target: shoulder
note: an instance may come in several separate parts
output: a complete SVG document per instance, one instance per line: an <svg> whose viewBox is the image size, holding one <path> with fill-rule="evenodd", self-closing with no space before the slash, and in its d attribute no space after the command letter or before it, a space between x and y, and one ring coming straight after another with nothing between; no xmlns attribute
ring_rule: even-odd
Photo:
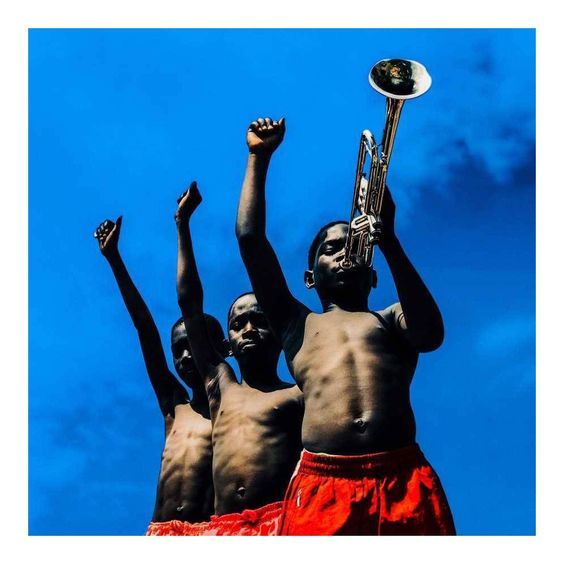
<svg viewBox="0 0 564 564"><path fill-rule="evenodd" d="M233 385L238 383L234 372L230 365L224 359L216 365L210 368L208 376L206 380L206 391L209 399L219 398L221 394Z"/></svg>
<svg viewBox="0 0 564 564"><path fill-rule="evenodd" d="M296 300L294 300L291 307L288 307L286 312L287 320L283 333L287 335L291 334L298 330L302 329L306 320L310 315L314 315L312 311L307 306Z"/></svg>
<svg viewBox="0 0 564 564"><path fill-rule="evenodd" d="M403 311L400 303L395 303L382 310L372 312L378 319L381 324L390 335L394 342L398 343L404 352L416 352L411 343L408 336L406 324Z"/></svg>
<svg viewBox="0 0 564 564"><path fill-rule="evenodd" d="M406 328L403 311L400 303L397 302L382 310L372 312L381 322L386 328L398 330L402 333Z"/></svg>

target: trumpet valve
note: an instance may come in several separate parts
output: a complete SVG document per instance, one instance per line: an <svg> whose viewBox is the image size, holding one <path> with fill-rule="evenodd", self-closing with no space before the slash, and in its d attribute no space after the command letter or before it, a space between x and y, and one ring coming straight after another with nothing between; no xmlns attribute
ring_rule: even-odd
<svg viewBox="0 0 564 564"><path fill-rule="evenodd" d="M369 229L368 238L369 243L373 245L377 243L381 236L383 227L383 223L379 215L375 217L370 215L370 225Z"/></svg>

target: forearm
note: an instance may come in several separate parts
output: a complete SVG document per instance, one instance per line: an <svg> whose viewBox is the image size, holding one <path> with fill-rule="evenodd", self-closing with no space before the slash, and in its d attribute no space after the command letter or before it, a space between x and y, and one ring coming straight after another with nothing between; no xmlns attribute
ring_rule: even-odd
<svg viewBox="0 0 564 564"><path fill-rule="evenodd" d="M238 208L236 228L237 238L240 240L248 236L261 236L265 235L266 212L265 209L265 187L268 168L271 156L268 154L260 154L250 153L248 158L247 165Z"/></svg>
<svg viewBox="0 0 564 564"><path fill-rule="evenodd" d="M143 299L133 282L122 259L118 251L106 257L114 275L126 307L135 326L138 331L146 327L147 321L153 322L149 310Z"/></svg>
<svg viewBox="0 0 564 564"><path fill-rule="evenodd" d="M173 375L169 372L158 330L147 306L133 282L117 249L105 256L112 270L127 309L137 331L140 344L148 375L158 400L160 408L164 416L173 415L174 411L175 398L185 398L187 393Z"/></svg>
<svg viewBox="0 0 564 564"><path fill-rule="evenodd" d="M407 256L395 234L381 245L382 252L388 264L397 290L405 321L409 338L413 345L421 351L436 349L442 343L444 332L442 317L438 307L434 299Z"/></svg>
<svg viewBox="0 0 564 564"><path fill-rule="evenodd" d="M178 248L177 275L177 295L180 308L184 317L189 317L199 314L203 314L203 290L195 259L189 226L189 222L177 222Z"/></svg>

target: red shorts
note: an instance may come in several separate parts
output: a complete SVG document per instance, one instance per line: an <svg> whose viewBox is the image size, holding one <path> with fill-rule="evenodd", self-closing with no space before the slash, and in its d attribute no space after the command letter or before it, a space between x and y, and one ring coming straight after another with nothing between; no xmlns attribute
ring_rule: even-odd
<svg viewBox="0 0 564 564"><path fill-rule="evenodd" d="M146 536L201 536L202 532L207 524L206 522L192 524L192 523L179 520L172 520L165 522L151 522L146 533Z"/></svg>
<svg viewBox="0 0 564 564"><path fill-rule="evenodd" d="M162 523L151 523L146 534L150 536L273 536L279 535L279 524L282 511L283 501L278 501L257 509L247 509L240 513L227 514L220 516L212 516L210 521L195 524L179 521L170 521Z"/></svg>
<svg viewBox="0 0 564 564"><path fill-rule="evenodd" d="M365 455L342 456L312 453L304 450L296 471L290 483L286 496L280 530L280 535L456 535L451 511L438 477L417 445L392 451Z"/></svg>

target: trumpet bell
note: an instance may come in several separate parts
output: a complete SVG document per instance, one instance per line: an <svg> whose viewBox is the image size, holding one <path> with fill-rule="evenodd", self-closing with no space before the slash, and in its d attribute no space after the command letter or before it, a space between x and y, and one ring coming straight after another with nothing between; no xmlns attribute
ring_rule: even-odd
<svg viewBox="0 0 564 564"><path fill-rule="evenodd" d="M432 80L424 65L412 60L396 59L384 59L375 64L372 68L369 74L369 83L378 92L389 98L400 100L405 100L415 98L425 93L431 86Z"/></svg>

